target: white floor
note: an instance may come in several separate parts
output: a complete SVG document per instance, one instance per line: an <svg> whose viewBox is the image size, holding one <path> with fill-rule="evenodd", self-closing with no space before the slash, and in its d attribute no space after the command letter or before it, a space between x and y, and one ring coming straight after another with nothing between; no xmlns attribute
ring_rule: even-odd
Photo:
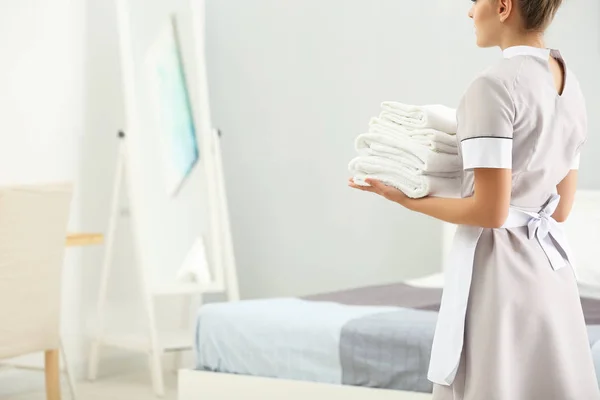
<svg viewBox="0 0 600 400"><path fill-rule="evenodd" d="M149 374L146 370L103 377L94 382L83 381L78 384L78 400L159 400L153 395ZM46 400L44 389L44 373L34 372L10 371L6 372L0 371L0 400ZM167 388L166 396L161 399L165 400L176 400L176 377L174 373L166 373L165 377ZM62 400L72 400L65 380L62 381Z"/></svg>
<svg viewBox="0 0 600 400"><path fill-rule="evenodd" d="M83 381L78 383L78 400L177 400L177 378L175 372L168 372L164 373L166 388L166 395L161 399L155 396L153 392L149 373L147 368L138 368L122 370L100 376L98 380L94 382ZM46 400L44 389L44 372L15 370L0 370L0 400ZM399 393L395 398L405 400L430 400L432 395ZM72 400L66 381L63 377L62 386L62 400ZM207 400L211 399L200 395L198 397Z"/></svg>

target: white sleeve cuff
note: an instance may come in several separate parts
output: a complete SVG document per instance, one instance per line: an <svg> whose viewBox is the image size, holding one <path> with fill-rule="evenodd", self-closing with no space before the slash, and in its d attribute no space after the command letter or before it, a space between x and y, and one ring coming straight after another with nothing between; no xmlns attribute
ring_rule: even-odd
<svg viewBox="0 0 600 400"><path fill-rule="evenodd" d="M579 169L580 161L580 153L578 153L575 158L571 166L571 170L577 170Z"/></svg>
<svg viewBox="0 0 600 400"><path fill-rule="evenodd" d="M475 137L463 140L461 143L463 163L463 169L486 168L493 168L512 169L512 146L513 142L512 138L496 137Z"/></svg>

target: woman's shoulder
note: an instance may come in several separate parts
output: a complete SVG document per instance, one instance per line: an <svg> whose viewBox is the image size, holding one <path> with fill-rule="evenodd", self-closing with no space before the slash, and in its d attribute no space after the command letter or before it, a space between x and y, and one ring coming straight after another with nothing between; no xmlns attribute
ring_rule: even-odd
<svg viewBox="0 0 600 400"><path fill-rule="evenodd" d="M500 96L505 102L512 101L513 80L510 74L503 70L501 66L493 65L482 71L473 78L467 86L463 94L461 102L461 107L476 102L484 101L491 97L496 97Z"/></svg>
<svg viewBox="0 0 600 400"><path fill-rule="evenodd" d="M527 61L523 59L518 59L514 58L510 59L503 58L479 72L471 81L467 88L466 92L473 90L479 90L487 88L491 90L496 90L500 88L505 88L508 92L512 92L518 77L523 69L524 65Z"/></svg>
<svg viewBox="0 0 600 400"><path fill-rule="evenodd" d="M479 96L486 92L501 92L506 93L517 103L521 103L524 98L529 98L548 82L548 65L541 60L531 57L515 57L511 58L504 58L484 69L471 80L463 94L463 99ZM565 62L566 75L565 90L563 94L564 102L568 99L576 101L583 100L582 88L574 71Z"/></svg>

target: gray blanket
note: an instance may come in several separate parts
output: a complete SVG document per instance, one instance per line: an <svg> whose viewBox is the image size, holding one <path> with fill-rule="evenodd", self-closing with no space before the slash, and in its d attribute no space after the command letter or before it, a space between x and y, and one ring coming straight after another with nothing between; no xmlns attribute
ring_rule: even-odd
<svg viewBox="0 0 600 400"><path fill-rule="evenodd" d="M342 384L420 392L431 392L432 384L427 380L426 373L428 368L436 320L436 314L432 312L413 310L403 310L395 312L384 313L356 319L346 324L342 331L340 342L340 358L342 369Z"/></svg>
<svg viewBox="0 0 600 400"><path fill-rule="evenodd" d="M437 315L442 293L440 289L423 289L399 283L395 284L365 287L304 297L310 301L327 301L356 306L400 306L401 310L370 315L352 320L344 325L340 339L340 359L342 370L342 384L430 393L433 385L426 379Z"/></svg>
<svg viewBox="0 0 600 400"><path fill-rule="evenodd" d="M442 293L442 289L428 288L419 288L400 283L384 285L371 286L307 296L303 299L314 301L329 301L348 305L371 306L393 306L424 310L439 311ZM586 323L588 325L600 325L600 300L582 297L581 301Z"/></svg>

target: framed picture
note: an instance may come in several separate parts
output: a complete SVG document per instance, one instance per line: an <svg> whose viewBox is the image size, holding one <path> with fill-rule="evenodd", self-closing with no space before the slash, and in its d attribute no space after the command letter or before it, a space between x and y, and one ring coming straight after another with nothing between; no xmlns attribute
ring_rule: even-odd
<svg viewBox="0 0 600 400"><path fill-rule="evenodd" d="M160 150L164 167L164 176L166 188L169 195L174 197L200 158L192 108L184 71L180 46L178 41L175 20L171 17L150 49L146 62L146 72L153 103L155 107L157 125L155 130L158 135Z"/></svg>

